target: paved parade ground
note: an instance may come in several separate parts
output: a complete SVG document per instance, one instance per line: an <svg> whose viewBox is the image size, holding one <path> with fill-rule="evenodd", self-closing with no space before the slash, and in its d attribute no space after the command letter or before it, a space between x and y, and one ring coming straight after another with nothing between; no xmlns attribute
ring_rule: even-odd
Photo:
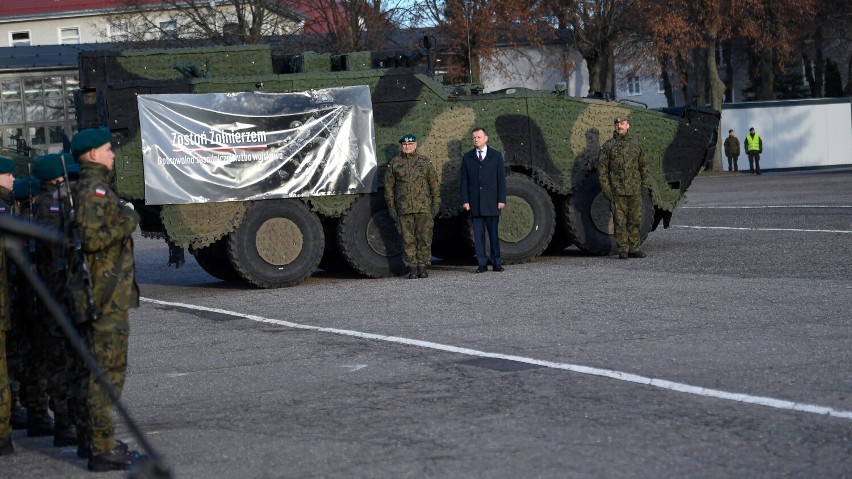
<svg viewBox="0 0 852 479"><path fill-rule="evenodd" d="M668 230L653 231L645 244L646 259L584 256L574 248L496 273L474 274L475 262L434 265L429 279L365 279L348 272L321 272L293 289L262 290L216 280L202 271L189 253L183 269L167 268L168 249L162 241L137 237L136 258L143 305L131 313L129 371L123 401L176 478L852 478L852 168L807 171L704 175L696 179ZM0 458L1 478L93 478L72 448L53 449L50 438L27 438L23 431L14 431L16 456ZM121 420L117 436L139 447Z"/></svg>

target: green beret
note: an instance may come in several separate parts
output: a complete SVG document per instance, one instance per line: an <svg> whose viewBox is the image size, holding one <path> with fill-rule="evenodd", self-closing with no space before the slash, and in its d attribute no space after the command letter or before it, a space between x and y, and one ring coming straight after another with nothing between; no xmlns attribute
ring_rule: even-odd
<svg viewBox="0 0 852 479"><path fill-rule="evenodd" d="M51 180L59 177L63 177L65 173L63 166L63 158L65 163L66 168L75 163L69 154L65 153L54 153L39 157L35 161L32 170L32 174L40 180L45 181Z"/></svg>
<svg viewBox="0 0 852 479"><path fill-rule="evenodd" d="M16 179L13 186L13 195L16 200L20 200L27 199L38 194L40 190L40 183L39 179L33 176L27 176L27 177Z"/></svg>
<svg viewBox="0 0 852 479"><path fill-rule="evenodd" d="M0 174L12 173L15 168L15 161L11 159L3 157L0 157Z"/></svg>
<svg viewBox="0 0 852 479"><path fill-rule="evenodd" d="M400 138L399 143L412 143L417 141L415 135L411 134L407 134Z"/></svg>
<svg viewBox="0 0 852 479"><path fill-rule="evenodd" d="M77 133L73 138L71 142L71 153L76 160L81 155L91 150L111 142L112 136L108 128L93 128L83 130Z"/></svg>

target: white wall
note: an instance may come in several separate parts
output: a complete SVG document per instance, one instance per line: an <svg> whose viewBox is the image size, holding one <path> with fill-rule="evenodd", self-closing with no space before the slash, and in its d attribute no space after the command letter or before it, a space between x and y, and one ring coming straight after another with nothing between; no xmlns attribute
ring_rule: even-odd
<svg viewBox="0 0 852 479"><path fill-rule="evenodd" d="M727 138L729 128L733 131L742 144L751 126L763 141L764 150L760 162L761 169L795 168L840 165L852 165L852 98L844 98L833 100L791 100L768 102L754 102L723 105L720 138ZM748 159L743 148L740 160Z"/></svg>

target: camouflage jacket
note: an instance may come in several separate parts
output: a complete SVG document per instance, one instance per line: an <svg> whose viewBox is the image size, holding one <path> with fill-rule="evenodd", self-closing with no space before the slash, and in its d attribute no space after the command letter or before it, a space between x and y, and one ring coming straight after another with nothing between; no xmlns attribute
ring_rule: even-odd
<svg viewBox="0 0 852 479"><path fill-rule="evenodd" d="M43 183L42 188L35 201L33 215L34 220L46 227L61 232L63 237L67 237L68 221L68 197L66 185L62 184L58 187L48 183ZM58 245L53 243L39 242L36 248L36 265L39 274L43 279L55 298L60 299L63 294L65 278L65 258L69 251L68 245Z"/></svg>
<svg viewBox="0 0 852 479"><path fill-rule="evenodd" d="M4 235L0 235L0 330L5 331L9 331L12 325L11 314L9 281L5 256L4 243ZM12 203L13 205L12 191L0 186L0 215L7 217L12 217Z"/></svg>
<svg viewBox="0 0 852 479"><path fill-rule="evenodd" d="M80 162L80 179L72 190L76 212L76 222L79 232L83 250L87 256L87 263L91 272L93 293L96 309L100 315L128 310L139 305L139 293L135 278L132 234L139 222L139 216L135 211L121 202L116 192L111 187L114 173L102 165L89 162Z"/></svg>
<svg viewBox="0 0 852 479"><path fill-rule="evenodd" d="M650 187L650 178L647 161L640 143L627 133L623 135L617 135L603 144L598 159L598 165L599 179L602 190L606 197L640 195L643 187Z"/></svg>
<svg viewBox="0 0 852 479"><path fill-rule="evenodd" d="M415 154L407 155L403 154L394 158L388 165L387 173L385 177L385 195L391 214L400 215L418 213L428 213L434 216L438 213L440 202L439 186L435 167L427 157Z"/></svg>

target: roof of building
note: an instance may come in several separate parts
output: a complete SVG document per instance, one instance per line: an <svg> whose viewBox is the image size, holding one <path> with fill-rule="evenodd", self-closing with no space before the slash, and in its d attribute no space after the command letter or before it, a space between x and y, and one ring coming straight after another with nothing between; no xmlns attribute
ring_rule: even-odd
<svg viewBox="0 0 852 479"><path fill-rule="evenodd" d="M126 9L128 5L127 0L64 0L60 1L54 0L28 0L26 1L12 1L0 2L0 18L7 17L35 17L59 13ZM143 0L144 3L163 3L152 0Z"/></svg>
<svg viewBox="0 0 852 479"><path fill-rule="evenodd" d="M11 72L40 70L77 69L79 52L88 50L106 48L107 44L89 44L87 45L54 45L32 46L21 46L0 48L0 72Z"/></svg>

